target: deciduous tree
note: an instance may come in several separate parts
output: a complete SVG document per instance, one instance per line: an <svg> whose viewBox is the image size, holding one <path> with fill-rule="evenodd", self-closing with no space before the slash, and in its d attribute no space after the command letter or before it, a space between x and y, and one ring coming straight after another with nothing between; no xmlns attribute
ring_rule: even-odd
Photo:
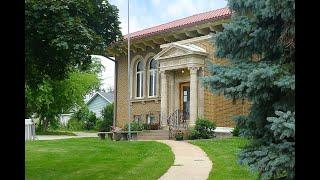
<svg viewBox="0 0 320 180"><path fill-rule="evenodd" d="M26 116L30 117L31 114L36 113L44 124L44 129L52 122L57 119L57 115L66 109L70 108L74 103L81 104L85 94L98 87L99 81L97 74L101 66L92 63L91 55L95 54L104 55L106 46L115 40L122 37L119 26L118 13L117 7L110 4L104 0L25 0L25 68L26 72L25 83L25 98Z"/></svg>

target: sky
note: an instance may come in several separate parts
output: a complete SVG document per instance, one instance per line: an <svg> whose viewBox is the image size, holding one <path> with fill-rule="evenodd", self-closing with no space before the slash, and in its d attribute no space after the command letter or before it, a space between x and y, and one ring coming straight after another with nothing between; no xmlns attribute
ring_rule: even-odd
<svg viewBox="0 0 320 180"><path fill-rule="evenodd" d="M140 30L158 25L179 19L200 13L205 12L216 9L226 7L228 1L222 0L130 0L130 33L135 32ZM114 86L114 62L100 56L102 64L105 66L105 70L102 73L102 88L107 89ZM128 16L127 12L127 4L128 0L108 0L110 4L117 6L119 10L119 16L121 31L123 35L127 34L128 30L128 25L127 20Z"/></svg>

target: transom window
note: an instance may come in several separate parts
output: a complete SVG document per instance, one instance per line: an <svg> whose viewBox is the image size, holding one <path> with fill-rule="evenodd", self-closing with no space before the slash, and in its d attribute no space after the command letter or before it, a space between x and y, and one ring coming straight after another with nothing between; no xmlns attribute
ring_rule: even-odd
<svg viewBox="0 0 320 180"><path fill-rule="evenodd" d="M151 59L149 63L149 96L151 97L156 96L157 82L157 64L156 60L152 59Z"/></svg>
<svg viewBox="0 0 320 180"><path fill-rule="evenodd" d="M139 97L143 97L143 69L144 71L143 66L143 60L141 60L137 63L136 72L136 97L141 98Z"/></svg>

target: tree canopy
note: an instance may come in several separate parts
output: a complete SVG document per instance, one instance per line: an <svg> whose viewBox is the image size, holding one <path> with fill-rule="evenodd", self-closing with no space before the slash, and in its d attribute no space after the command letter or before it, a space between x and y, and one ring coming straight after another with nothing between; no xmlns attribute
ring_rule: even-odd
<svg viewBox="0 0 320 180"><path fill-rule="evenodd" d="M240 155L240 162L249 165L253 170L257 170L264 179L282 178L291 179L295 177L294 171L295 169L295 116L295 2L292 0L279 0L273 1L267 0L228 0L228 6L233 12L230 23L224 25L224 30L216 34L212 40L216 48L215 55L220 58L225 58L229 61L228 65L213 64L209 62L207 68L210 75L202 79L207 88L216 93L223 93L226 97L234 99L248 99L252 104L250 112L247 116L241 116L235 117L240 127L240 134L251 138L251 143L244 149Z"/></svg>
<svg viewBox="0 0 320 180"><path fill-rule="evenodd" d="M63 1L41 0L25 0L25 52L26 56L25 60L26 68L26 82L30 87L34 87L41 83L43 78L49 78L53 80L59 80L63 79L75 68L82 70L86 70L91 62L91 55L95 54L104 55L106 46L116 39L121 38L121 32L119 27L118 12L117 7L109 4L108 1L100 0L94 0L90 1L84 0L67 0Z"/></svg>
<svg viewBox="0 0 320 180"><path fill-rule="evenodd" d="M26 74L25 79L25 98L26 116L36 113L40 117L40 121L44 123L45 129L49 123L54 122L58 114L76 104L81 105L86 94L95 89L98 89L100 82L98 75L102 65L98 63L92 63L93 59L91 55L105 55L105 48L112 42L122 37L119 25L118 9L107 1L103 0L65 0L61 1L49 0L25 0L25 70Z"/></svg>

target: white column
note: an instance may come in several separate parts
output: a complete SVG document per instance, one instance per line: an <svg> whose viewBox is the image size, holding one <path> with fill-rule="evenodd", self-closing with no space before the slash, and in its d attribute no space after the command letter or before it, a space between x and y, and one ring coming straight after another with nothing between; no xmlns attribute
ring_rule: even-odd
<svg viewBox="0 0 320 180"><path fill-rule="evenodd" d="M189 67L190 73L190 119L189 126L194 126L198 115L198 82L197 77L198 79L197 72L199 68L197 67Z"/></svg>
<svg viewBox="0 0 320 180"><path fill-rule="evenodd" d="M167 76L165 71L162 71L161 74L161 125L162 127L167 126L167 121L168 107L167 90L168 90L167 85Z"/></svg>
<svg viewBox="0 0 320 180"><path fill-rule="evenodd" d="M204 88L200 81L198 81L198 116L199 118L203 118L204 116ZM199 77L204 77L204 67L201 67L198 72L199 73Z"/></svg>
<svg viewBox="0 0 320 180"><path fill-rule="evenodd" d="M169 110L170 108L168 115L169 115L174 112L175 108L175 93L174 84L175 80L174 73L173 70L170 74L170 90L169 94L170 102Z"/></svg>

